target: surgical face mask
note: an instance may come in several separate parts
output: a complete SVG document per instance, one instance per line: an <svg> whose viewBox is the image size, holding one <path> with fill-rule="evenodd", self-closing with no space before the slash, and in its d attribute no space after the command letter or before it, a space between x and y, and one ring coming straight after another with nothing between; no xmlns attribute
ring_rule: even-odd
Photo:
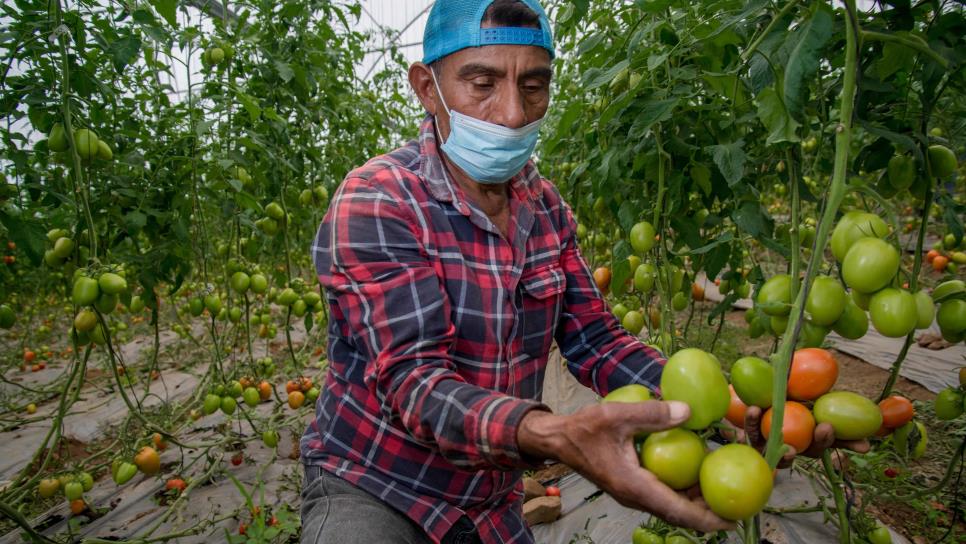
<svg viewBox="0 0 966 544"><path fill-rule="evenodd" d="M441 147L451 161L459 167L475 181L485 184L497 184L505 182L521 171L534 151L542 122L542 118L518 129L514 129L473 118L452 110L447 106L434 72L431 68L437 91L450 117L450 133L446 141Z"/></svg>

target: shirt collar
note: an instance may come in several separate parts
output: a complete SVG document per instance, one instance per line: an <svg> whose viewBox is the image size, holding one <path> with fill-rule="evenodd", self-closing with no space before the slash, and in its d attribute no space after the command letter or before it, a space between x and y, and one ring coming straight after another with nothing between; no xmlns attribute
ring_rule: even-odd
<svg viewBox="0 0 966 544"><path fill-rule="evenodd" d="M470 213L464 192L447 173L436 137L435 118L428 114L421 123L418 140L420 151L420 160L418 173L424 181L433 197L442 202L452 202L455 208L466 216ZM540 197L541 185L541 177L531 158L521 171L510 180L511 191L523 204L532 209L534 201Z"/></svg>

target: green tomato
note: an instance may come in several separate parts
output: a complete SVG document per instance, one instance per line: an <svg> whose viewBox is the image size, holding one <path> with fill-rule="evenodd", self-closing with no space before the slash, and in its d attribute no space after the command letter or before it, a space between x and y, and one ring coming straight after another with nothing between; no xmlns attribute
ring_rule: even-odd
<svg viewBox="0 0 966 544"><path fill-rule="evenodd" d="M948 148L942 145L936 144L928 147L928 155L933 175L938 178L943 179L947 178L953 174L958 166L958 162L954 153Z"/></svg>
<svg viewBox="0 0 966 544"><path fill-rule="evenodd" d="M925 290L920 290L914 295L917 311L917 318L916 329L924 329L930 327L934 321L936 310L933 300Z"/></svg>
<svg viewBox="0 0 966 544"><path fill-rule="evenodd" d="M687 537L682 535L668 535L665 540L665 544L693 544L693 541Z"/></svg>
<svg viewBox="0 0 966 544"><path fill-rule="evenodd" d="M228 384L226 388L226 394L234 398L242 396L243 392L243 388L240 382L236 380L231 380Z"/></svg>
<svg viewBox="0 0 966 544"><path fill-rule="evenodd" d="M142 299L139 295L133 296L129 305L129 308L132 313L139 313L146 307Z"/></svg>
<svg viewBox="0 0 966 544"><path fill-rule="evenodd" d="M619 321L623 319L626 314L630 311L628 307L621 303L617 303L612 309L612 312Z"/></svg>
<svg viewBox="0 0 966 544"><path fill-rule="evenodd" d="M9 305L3 304L0 307L0 328L6 329L10 329L14 325L16 321L16 314L12 308Z"/></svg>
<svg viewBox="0 0 966 544"><path fill-rule="evenodd" d="M251 282L249 275L242 271L238 271L233 273L230 279L230 286L235 292L244 293L249 289Z"/></svg>
<svg viewBox="0 0 966 544"><path fill-rule="evenodd" d="M250 276L250 288L254 294L261 294L265 293L268 287L268 282L266 277L262 274L257 273Z"/></svg>
<svg viewBox="0 0 966 544"><path fill-rule="evenodd" d="M731 369L731 382L739 398L748 406L758 406L764 409L771 407L774 372L773 367L766 361L757 357L743 357L735 362Z"/></svg>
<svg viewBox="0 0 966 544"><path fill-rule="evenodd" d="M813 412L817 423L830 423L834 430L836 438L843 440L855 440L868 438L876 433L882 425L882 414L877 405L870 400L855 393L844 391L835 391L824 395L815 401Z"/></svg>
<svg viewBox="0 0 966 544"><path fill-rule="evenodd" d="M677 352L666 362L661 379L661 392L664 400L668 401L673 400L686 402L692 411L690 417L683 425L686 429L696 430L703 429L724 417L730 405L730 392L727 381L722 373L719 362L711 355L699 349L689 348Z"/></svg>
<svg viewBox="0 0 966 544"><path fill-rule="evenodd" d="M100 289L97 280L85 276L81 276L76 279L73 285L72 292L72 300L75 306L88 306L96 302L100 294Z"/></svg>
<svg viewBox="0 0 966 544"><path fill-rule="evenodd" d="M867 237L856 241L851 247L843 260L841 269L845 283L854 290L869 294L873 293L889 285L896 275L900 262L899 252L890 244L878 238Z"/></svg>
<svg viewBox="0 0 966 544"><path fill-rule="evenodd" d="M262 438L263 442L266 446L270 448L274 448L277 446L279 439L279 433L274 430L267 430L262 433Z"/></svg>
<svg viewBox="0 0 966 544"><path fill-rule="evenodd" d="M74 241L72 239L65 237L61 237L56 241L52 250L53 255L59 259L64 260L70 257L73 252L75 245Z"/></svg>
<svg viewBox="0 0 966 544"><path fill-rule="evenodd" d="M797 346L799 348L814 348L821 347L826 337L830 331L830 327L816 324L813 321L806 319L802 324Z"/></svg>
<svg viewBox="0 0 966 544"><path fill-rule="evenodd" d="M253 407L257 406L261 401L260 396L258 390L254 387L249 387L244 390L243 395L243 399L246 405Z"/></svg>
<svg viewBox="0 0 966 544"><path fill-rule="evenodd" d="M679 291L674 294L671 301L672 307L675 311L681 311L688 307L688 297L683 292Z"/></svg>
<svg viewBox="0 0 966 544"><path fill-rule="evenodd" d="M275 202L270 202L265 208L265 212L268 217L277 221L284 219L285 214L283 208L279 204Z"/></svg>
<svg viewBox="0 0 966 544"><path fill-rule="evenodd" d="M71 481L64 486L64 490L65 496L68 501L72 501L77 500L82 498L83 494L83 487L81 483L77 481Z"/></svg>
<svg viewBox="0 0 966 544"><path fill-rule="evenodd" d="M887 528L883 526L878 526L877 528L870 532L867 536L871 544L892 544L892 539L891 534Z"/></svg>
<svg viewBox="0 0 966 544"><path fill-rule="evenodd" d="M630 243L636 253L643 254L649 251L655 244L655 240L656 232L653 226L647 221L643 221L636 224L631 228L630 235Z"/></svg>
<svg viewBox="0 0 966 544"><path fill-rule="evenodd" d="M298 294L291 288L286 288L280 292L277 298L278 304L285 306L292 306L299 298Z"/></svg>
<svg viewBox="0 0 966 544"><path fill-rule="evenodd" d="M868 317L865 311L861 308L850 297L842 314L832 327L835 332L844 338L854 340L862 337L867 333L869 325Z"/></svg>
<svg viewBox="0 0 966 544"><path fill-rule="evenodd" d="M119 485L123 485L132 479L137 474L138 470L135 464L128 462L121 462L113 476L115 483Z"/></svg>
<svg viewBox="0 0 966 544"><path fill-rule="evenodd" d="M928 436L925 426L919 421L909 422L895 430L893 434L893 446L901 457L915 460L920 458L925 452L928 441Z"/></svg>
<svg viewBox="0 0 966 544"><path fill-rule="evenodd" d="M632 403L645 402L652 399L650 390L645 386L638 384L630 384L618 388L610 392L603 398L601 402L606 403L610 402L623 403Z"/></svg>
<svg viewBox="0 0 966 544"><path fill-rule="evenodd" d="M657 272L656 267L650 263L643 263L636 268L633 281L635 289L636 289L643 294L649 294L654 288Z"/></svg>
<svg viewBox="0 0 966 544"><path fill-rule="evenodd" d="M909 188L912 184L916 177L915 162L911 157L904 155L895 155L890 159L887 169L887 173L889 182L896 190L901 191Z"/></svg>
<svg viewBox="0 0 966 544"><path fill-rule="evenodd" d="M93 487L94 481L92 475L85 471L80 473L77 479L82 485L83 491L90 491Z"/></svg>
<svg viewBox="0 0 966 544"><path fill-rule="evenodd" d="M204 301L199 297L193 297L189 302L189 311L192 316L197 317L203 313L204 309Z"/></svg>
<svg viewBox="0 0 966 544"><path fill-rule="evenodd" d="M118 295L102 293L94 305L97 310L103 314L110 314L115 310L119 301Z"/></svg>
<svg viewBox="0 0 966 544"><path fill-rule="evenodd" d="M705 456L705 442L692 431L676 428L651 434L645 441L640 456L642 466L654 474L658 479L672 488L678 490L690 488L697 483L701 464Z"/></svg>
<svg viewBox="0 0 966 544"><path fill-rule="evenodd" d="M728 444L709 454L701 465L699 479L702 496L712 511L720 517L730 520L740 520L749 518L762 510L770 497L773 486L772 470L762 456L752 447L742 444Z"/></svg>
<svg viewBox="0 0 966 544"><path fill-rule="evenodd" d="M217 317L222 309L222 302L220 298L217 294L212 293L204 297L204 305L208 310L213 317Z"/></svg>
<svg viewBox="0 0 966 544"><path fill-rule="evenodd" d="M851 290L850 295L852 300L858 307L864 311L868 311L869 305L871 298L872 294L861 293L861 292L855 290Z"/></svg>
<svg viewBox="0 0 966 544"><path fill-rule="evenodd" d="M48 149L53 152L64 152L68 150L69 146L66 136L66 132L62 124L58 122L54 124L48 136Z"/></svg>
<svg viewBox="0 0 966 544"><path fill-rule="evenodd" d="M790 313L791 293L791 277L786 274L778 274L770 278L759 288L756 299L758 307L766 314L770 316L786 316Z"/></svg>
<svg viewBox="0 0 966 544"><path fill-rule="evenodd" d="M813 282L806 303L806 310L810 315L813 323L826 326L832 325L841 315L845 308L847 300L847 295L844 288L837 279L827 276L817 276Z"/></svg>
<svg viewBox="0 0 966 544"><path fill-rule="evenodd" d="M788 316L770 316L769 321L771 332L776 336L780 336L784 334L787 329L789 318Z"/></svg>
<svg viewBox="0 0 966 544"><path fill-rule="evenodd" d="M665 539L660 535L648 529L640 527L636 527L633 532L632 537L632 544L665 544Z"/></svg>
<svg viewBox="0 0 966 544"><path fill-rule="evenodd" d="M235 412L237 405L236 399L230 396L226 396L221 398L220 407L223 413L230 416Z"/></svg>
<svg viewBox="0 0 966 544"><path fill-rule="evenodd" d="M206 395L203 404L202 410L204 414L209 415L217 411L221 406L221 396L211 393Z"/></svg>
<svg viewBox="0 0 966 544"><path fill-rule="evenodd" d="M74 140L75 148L82 161L86 162L90 162L97 156L98 148L98 137L93 131L86 129L79 129L74 132Z"/></svg>
<svg viewBox="0 0 966 544"><path fill-rule="evenodd" d="M915 329L919 318L916 299L912 294L907 291L894 288L885 288L875 294L870 301L869 314L873 325L883 336L895 338L904 337Z"/></svg>
<svg viewBox="0 0 966 544"><path fill-rule="evenodd" d="M637 336L643 328L645 324L644 316L639 311L627 311L621 321L622 326L632 335Z"/></svg>
<svg viewBox="0 0 966 544"><path fill-rule="evenodd" d="M966 300L960 299L947 300L941 304L936 316L936 320L941 330L946 331L955 335L966 331Z"/></svg>
<svg viewBox="0 0 966 544"><path fill-rule="evenodd" d="M853 243L861 239L867 237L881 238L887 235L889 230L885 222L876 215L861 211L855 210L846 213L839 221L832 234L830 243L834 258L842 263Z"/></svg>
<svg viewBox="0 0 966 544"><path fill-rule="evenodd" d="M964 413L964 395L956 388L950 387L940 392L934 402L934 408L937 419L947 421L957 418Z"/></svg>

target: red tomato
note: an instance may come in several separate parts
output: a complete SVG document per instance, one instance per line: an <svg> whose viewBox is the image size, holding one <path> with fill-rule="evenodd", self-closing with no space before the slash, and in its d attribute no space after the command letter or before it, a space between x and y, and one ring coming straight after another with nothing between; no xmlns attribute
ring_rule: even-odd
<svg viewBox="0 0 966 544"><path fill-rule="evenodd" d="M915 412L912 403L907 399L900 396L894 395L885 399L878 404L883 417L883 425L889 429L894 429L906 424L913 419Z"/></svg>
<svg viewBox="0 0 966 544"><path fill-rule="evenodd" d="M560 497L561 493L559 488L555 486L548 486L545 491L546 496L553 496Z"/></svg>
<svg viewBox="0 0 966 544"><path fill-rule="evenodd" d="M800 401L814 400L826 393L831 389L838 377L838 365L831 353L821 348L806 348L794 352L788 383L788 398Z"/></svg>
<svg viewBox="0 0 966 544"><path fill-rule="evenodd" d="M782 427L783 442L795 448L797 452L804 452L810 445L814 437L815 420L808 408L798 402L786 401ZM769 408L764 414L761 427L763 435L767 439L770 435L773 409Z"/></svg>

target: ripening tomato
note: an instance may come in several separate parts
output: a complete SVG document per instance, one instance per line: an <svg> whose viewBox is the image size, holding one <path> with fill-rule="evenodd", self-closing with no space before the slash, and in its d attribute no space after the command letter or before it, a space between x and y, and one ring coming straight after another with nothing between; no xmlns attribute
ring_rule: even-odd
<svg viewBox="0 0 966 544"><path fill-rule="evenodd" d="M699 480L702 496L712 511L720 517L730 520L746 519L759 512L766 504L773 488L773 471L761 455L752 447L742 444L728 444L707 455L700 469Z"/></svg>
<svg viewBox="0 0 966 544"><path fill-rule="evenodd" d="M893 445L899 455L904 458L919 459L925 452L928 442L927 432L925 427L920 421L912 421L895 430L893 437Z"/></svg>
<svg viewBox="0 0 966 544"><path fill-rule="evenodd" d="M600 267L593 271L593 278L598 289L602 292L606 292L611 280L611 270L607 267Z"/></svg>
<svg viewBox="0 0 966 544"><path fill-rule="evenodd" d="M693 432L678 428L663 431L653 433L645 440L640 457L641 465L670 487L677 490L690 488L698 482L699 471L705 455L705 442Z"/></svg>
<svg viewBox="0 0 966 544"><path fill-rule="evenodd" d="M821 423L829 423L833 426L836 438L844 440L853 440L864 439L874 435L882 425L883 421L882 414L877 406L870 400L855 393L844 391L836 391L820 397L814 404L813 411L816 422Z"/></svg>
<svg viewBox="0 0 966 544"><path fill-rule="evenodd" d="M734 363L731 370L731 381L737 394L745 405L756 406L766 409L772 405L772 395L774 371L772 366L766 361L757 357L743 357Z"/></svg>
<svg viewBox="0 0 966 544"><path fill-rule="evenodd" d="M160 457L157 451L151 447L145 446L137 453L134 459L134 463L140 471L148 475L156 474L160 469Z"/></svg>
<svg viewBox="0 0 966 544"><path fill-rule="evenodd" d="M889 429L894 429L906 424L913 419L915 412L913 405L907 398L896 395L892 395L879 403L880 412L882 413L883 425Z"/></svg>
<svg viewBox="0 0 966 544"><path fill-rule="evenodd" d="M175 490L179 493L183 492L186 489L187 485L183 479L175 477L176 478L171 478L166 482L165 487L165 491Z"/></svg>
<svg viewBox="0 0 966 544"><path fill-rule="evenodd" d="M297 409L301 407L304 403L305 399L305 395L300 391L293 391L288 394L287 401L291 409Z"/></svg>
<svg viewBox="0 0 966 544"><path fill-rule="evenodd" d="M834 384L838 376L838 364L830 352L819 348L804 348L796 351L793 356L788 383L788 397L795 400L802 401L813 400L828 392Z"/></svg>
<svg viewBox="0 0 966 544"><path fill-rule="evenodd" d="M814 436L815 420L811 412L802 404L792 401L786 401L782 426L782 432L783 442L795 448L796 452L804 452L811 444ZM773 409L768 409L763 416L761 427L763 435L766 439L770 436L772 420Z"/></svg>
<svg viewBox="0 0 966 544"><path fill-rule="evenodd" d="M738 428L743 428L744 424L745 415L748 407L737 394L732 383L729 387L731 397L728 411L726 414L726 419Z"/></svg>
<svg viewBox="0 0 966 544"><path fill-rule="evenodd" d="M669 358L664 368L661 379L661 393L664 400L676 400L686 402L690 407L692 416L683 424L685 428L693 430L703 429L726 416L730 403L730 395L727 382L721 370L719 362L710 354L695 348L688 348L679 351Z"/></svg>

